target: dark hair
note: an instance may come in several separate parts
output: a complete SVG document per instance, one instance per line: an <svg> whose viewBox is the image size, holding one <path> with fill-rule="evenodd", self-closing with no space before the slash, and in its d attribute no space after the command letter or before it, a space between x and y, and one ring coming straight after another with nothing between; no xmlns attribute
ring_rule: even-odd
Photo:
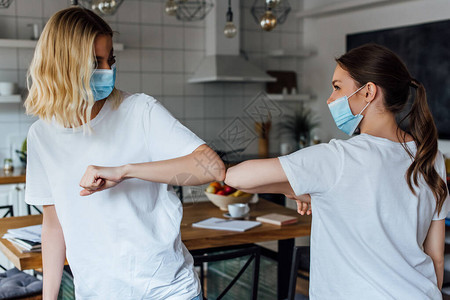
<svg viewBox="0 0 450 300"><path fill-rule="evenodd" d="M397 55L390 50L377 44L366 44L351 50L335 60L360 86L369 82L373 83L382 89L384 96L384 105L387 110L397 115L402 111L409 99L411 86L416 90L415 97L410 110L406 116L399 122L399 126L404 119L409 118L409 125L405 130L414 138L417 148L415 157L405 144L405 136L400 137L400 127L397 128L397 136L402 143L403 147L411 157L413 161L406 173L406 180L411 191L415 194L413 183L417 186L420 174L432 191L436 201L438 212L440 212L448 193L446 184L435 169L435 161L438 150L437 141L438 137L436 128L428 105L424 86L410 75L405 65Z"/></svg>

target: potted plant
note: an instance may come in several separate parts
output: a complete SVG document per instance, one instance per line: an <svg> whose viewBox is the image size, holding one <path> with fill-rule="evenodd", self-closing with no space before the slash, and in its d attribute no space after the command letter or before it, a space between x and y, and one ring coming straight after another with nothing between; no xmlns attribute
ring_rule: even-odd
<svg viewBox="0 0 450 300"><path fill-rule="evenodd" d="M25 167L27 162L27 140L26 137L22 144L21 149L22 150L15 150L23 166Z"/></svg>
<svg viewBox="0 0 450 300"><path fill-rule="evenodd" d="M317 118L310 108L306 108L301 104L297 109L295 109L293 114L285 116L279 124L278 129L279 135L286 137L290 139L296 143L300 149L309 145L311 140L311 131L319 125Z"/></svg>

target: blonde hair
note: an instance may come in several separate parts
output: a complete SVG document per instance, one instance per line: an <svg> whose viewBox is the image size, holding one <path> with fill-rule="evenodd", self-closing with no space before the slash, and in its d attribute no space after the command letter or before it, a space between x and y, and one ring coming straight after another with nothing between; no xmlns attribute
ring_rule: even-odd
<svg viewBox="0 0 450 300"><path fill-rule="evenodd" d="M95 102L90 85L90 80L96 64L94 45L95 38L99 35L107 35L114 36L111 28L104 20L94 13L81 7L71 7L58 12L51 17L47 23L37 44L33 58L27 74L27 85L29 93L24 105L27 113L37 116L43 120L50 121L54 118L57 123L68 128L74 128L85 124L89 125L92 108ZM113 108L117 108L123 99L122 94L114 88L113 92L108 96L108 101L112 101Z"/></svg>

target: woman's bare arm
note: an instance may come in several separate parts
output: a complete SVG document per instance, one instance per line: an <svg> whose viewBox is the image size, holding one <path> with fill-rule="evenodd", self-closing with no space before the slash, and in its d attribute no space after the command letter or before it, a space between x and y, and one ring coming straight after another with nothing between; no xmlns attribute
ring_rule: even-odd
<svg viewBox="0 0 450 300"><path fill-rule="evenodd" d="M57 216L54 205L47 205L43 207L42 245L43 275L43 300L50 300L57 299L59 291L62 275L65 259L65 250L66 252L65 242L62 229Z"/></svg>
<svg viewBox="0 0 450 300"><path fill-rule="evenodd" d="M437 283L440 290L442 288L444 268L444 258L445 236L445 220L438 220L436 221L432 221L424 244L424 252L431 257L433 261L437 279Z"/></svg>
<svg viewBox="0 0 450 300"><path fill-rule="evenodd" d="M285 194L286 197L297 202L297 210L300 215L311 214L311 208L310 203L311 199L310 195L295 195L293 190L284 171L278 158L272 158L270 159L261 159L245 161L228 169L225 178L225 183L237 189L250 193L278 193Z"/></svg>
<svg viewBox="0 0 450 300"><path fill-rule="evenodd" d="M129 178L136 178L148 181L178 185L198 185L210 182L215 180L220 181L224 180L225 174L225 167L223 162L214 150L205 144L200 146L190 154L182 157L168 160L126 165L117 167L109 167L89 166L80 182L80 186L84 188L79 194L85 196L114 186L123 180Z"/></svg>
<svg viewBox="0 0 450 300"><path fill-rule="evenodd" d="M273 193L292 194L294 193L289 183L285 173L278 158L271 158L269 159L258 159L245 161L228 169L226 174L225 181L226 184L243 191L254 193Z"/></svg>

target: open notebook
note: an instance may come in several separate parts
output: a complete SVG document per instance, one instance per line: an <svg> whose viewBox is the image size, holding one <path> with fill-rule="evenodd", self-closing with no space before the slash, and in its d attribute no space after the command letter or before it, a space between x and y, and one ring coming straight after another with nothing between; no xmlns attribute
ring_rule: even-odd
<svg viewBox="0 0 450 300"><path fill-rule="evenodd" d="M209 229L223 230L236 231L243 232L250 229L261 225L261 222L254 221L238 220L230 220L213 217L193 224L191 225L194 227Z"/></svg>

